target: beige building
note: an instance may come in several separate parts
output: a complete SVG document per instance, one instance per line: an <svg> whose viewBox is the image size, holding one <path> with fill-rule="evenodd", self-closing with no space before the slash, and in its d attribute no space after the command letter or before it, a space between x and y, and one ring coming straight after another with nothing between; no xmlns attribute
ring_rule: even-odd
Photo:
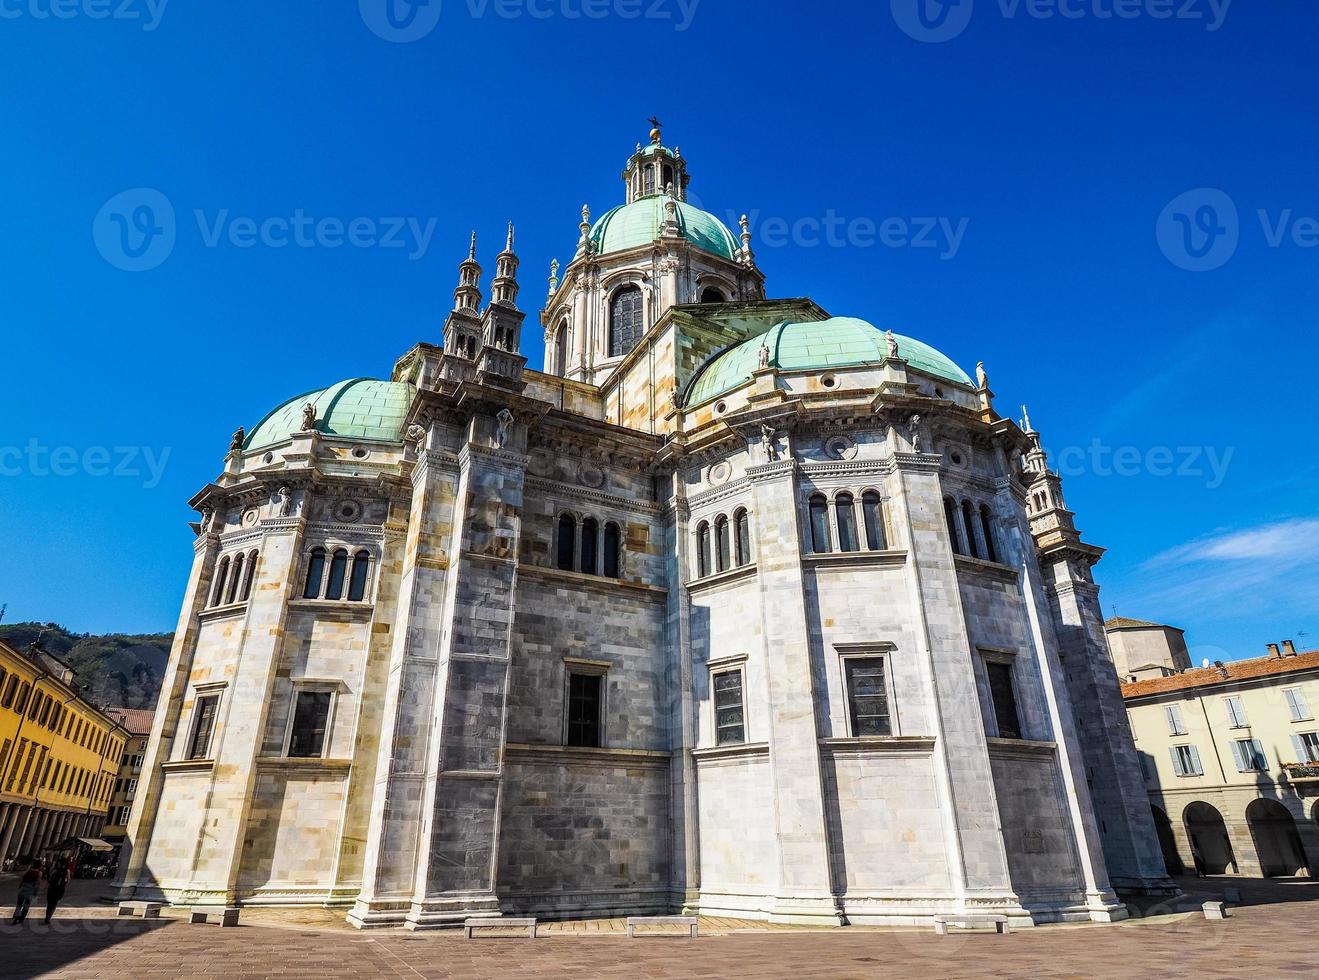
<svg viewBox="0 0 1319 980"><path fill-rule="evenodd" d="M118 771L115 778L101 836L107 842L116 845L121 844L126 837L128 821L135 798L154 715L153 709L106 708L106 714L114 719L129 733L120 753Z"/></svg>
<svg viewBox="0 0 1319 980"><path fill-rule="evenodd" d="M1124 682L1162 676L1189 669L1192 665L1182 629L1171 626L1121 617L1116 617L1105 621L1105 629L1115 669Z"/></svg>
<svg viewBox="0 0 1319 980"><path fill-rule="evenodd" d="M1258 876L1308 875L1319 868L1319 674L1319 651L1297 654L1291 641L1270 645L1267 657L1175 670L1172 665L1186 656L1180 630L1149 624L1139 627L1111 619L1107 625L1116 665L1127 664L1122 690L1165 859L1172 874L1199 867L1204 873ZM1161 634L1168 642L1161 654L1152 639Z"/></svg>

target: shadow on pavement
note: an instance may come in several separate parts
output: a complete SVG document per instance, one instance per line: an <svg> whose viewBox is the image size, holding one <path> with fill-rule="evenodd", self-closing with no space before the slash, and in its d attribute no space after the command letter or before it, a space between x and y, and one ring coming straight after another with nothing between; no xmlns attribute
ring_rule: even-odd
<svg viewBox="0 0 1319 980"><path fill-rule="evenodd" d="M29 918L19 926L10 924L11 907L4 908L4 917L0 924L0 975L9 980L22 980L65 968L82 959L154 930L168 927L175 923L171 920L146 920L123 917L82 917L57 914L50 924L43 923L44 905L34 905Z"/></svg>

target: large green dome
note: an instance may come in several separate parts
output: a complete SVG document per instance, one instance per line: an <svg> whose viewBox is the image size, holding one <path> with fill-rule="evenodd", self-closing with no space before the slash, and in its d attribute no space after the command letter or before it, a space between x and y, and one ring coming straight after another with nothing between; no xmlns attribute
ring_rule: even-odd
<svg viewBox="0 0 1319 980"><path fill-rule="evenodd" d="M770 350L770 365L786 371L851 367L883 361L888 354L885 334L867 321L850 317L836 317L819 321L780 323L768 331L714 355L699 371L685 398L685 405L695 405L732 389L749 380L759 364L760 349L767 345ZM895 334L899 354L914 370L956 383L973 387L972 380L953 361L937 350L913 338Z"/></svg>
<svg viewBox="0 0 1319 980"><path fill-rule="evenodd" d="M412 384L360 378L342 381L329 387L300 394L281 404L263 418L247 437L244 449L253 450L283 442L302 428L303 407L310 402L316 409L316 429L327 435L359 439L397 442L401 440L401 427L415 394Z"/></svg>
<svg viewBox="0 0 1319 980"><path fill-rule="evenodd" d="M664 224L666 195L659 194L641 198L629 204L616 207L599 218L591 229L591 239L599 253L611 253L651 244L659 238ZM685 239L703 249L732 261L740 246L739 242L724 224L711 214L683 202L675 201L677 222Z"/></svg>

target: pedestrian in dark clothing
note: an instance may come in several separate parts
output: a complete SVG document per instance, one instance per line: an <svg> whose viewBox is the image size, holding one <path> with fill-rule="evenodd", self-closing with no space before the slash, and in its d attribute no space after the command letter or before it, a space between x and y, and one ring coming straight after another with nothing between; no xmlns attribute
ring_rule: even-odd
<svg viewBox="0 0 1319 980"><path fill-rule="evenodd" d="M47 888L47 908L44 922L49 924L58 905L64 896L67 884L67 880L64 869L61 865L57 864L48 879Z"/></svg>
<svg viewBox="0 0 1319 980"><path fill-rule="evenodd" d="M41 878L41 870L38 862L33 861L21 879L17 894L14 913L11 924L18 924L24 921L27 916L32 901L35 897Z"/></svg>

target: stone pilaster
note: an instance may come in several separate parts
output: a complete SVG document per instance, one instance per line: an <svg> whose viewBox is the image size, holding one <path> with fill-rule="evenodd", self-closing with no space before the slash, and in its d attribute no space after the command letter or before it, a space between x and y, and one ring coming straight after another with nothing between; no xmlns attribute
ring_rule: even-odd
<svg viewBox="0 0 1319 980"><path fill-rule="evenodd" d="M933 758L945 836L949 844L948 863L955 898L965 909L986 908L1021 916L1026 915L1013 891L1000 826L997 801L983 721L978 711L968 710L978 702L975 672L955 564L944 516L938 457L919 453L897 453L892 522L903 530L908 549L907 570L912 622L919 649L913 652L923 663L937 739Z"/></svg>
<svg viewBox="0 0 1319 980"><path fill-rule="evenodd" d="M670 657L665 669L670 720L672 758L670 765L670 813L672 840L671 905L686 910L698 902L700 885L698 790L693 752L696 737L693 692L691 633L691 602L685 586L690 558L688 554L690 511L682 491L682 481L670 475L677 492L672 499L665 530L669 537L666 624Z"/></svg>
<svg viewBox="0 0 1319 980"><path fill-rule="evenodd" d="M510 450L487 448L494 422L479 415L472 420L468 443L459 455L456 543L444 594L444 630L441 635L430 727L438 735L426 762L421 828L421 859L417 865L413 899L404 925L412 929L455 925L474 914L499 914L495 884L506 727L506 705L526 456ZM509 445L525 443L521 431Z"/></svg>
<svg viewBox="0 0 1319 980"><path fill-rule="evenodd" d="M423 448L411 472L413 492L400 581L396 622L405 626L394 632L373 797L377 801L371 812L363 870L363 889L347 920L358 928L401 923L411 906L417 866L423 853L420 829L428 759L432 754L434 702L439 650L445 625L444 608L454 537L455 506L458 490L458 458L450 452ZM427 446L434 442L435 432L428 435Z"/></svg>
<svg viewBox="0 0 1319 980"><path fill-rule="evenodd" d="M795 460L783 459L749 467L748 475L752 483L765 659L769 698L769 738L779 851L778 885L770 913L771 921L838 925L841 920L831 881L816 714L811 621L807 610Z"/></svg>

